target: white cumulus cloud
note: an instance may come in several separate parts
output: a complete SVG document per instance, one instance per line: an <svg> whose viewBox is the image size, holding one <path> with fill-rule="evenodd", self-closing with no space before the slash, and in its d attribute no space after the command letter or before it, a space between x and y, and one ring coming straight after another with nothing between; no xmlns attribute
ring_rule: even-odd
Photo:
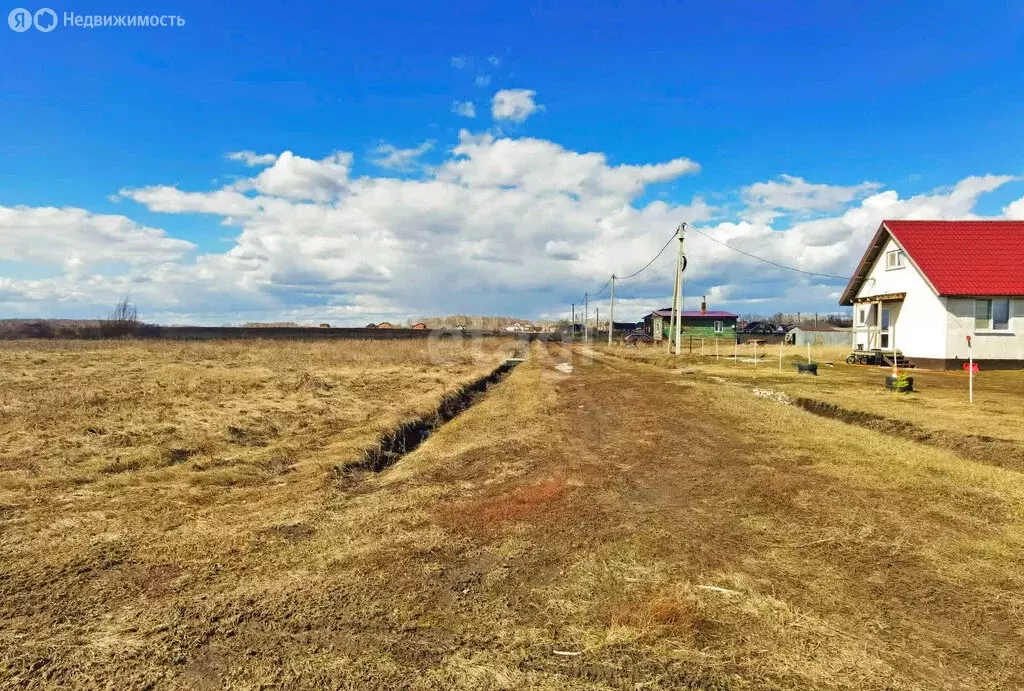
<svg viewBox="0 0 1024 691"><path fill-rule="evenodd" d="M463 131L441 162L416 176L352 175L353 155L341 151L319 159L285 151L255 176L209 189L183 189L169 184L122 189L120 196L161 214L208 214L233 227L227 246L197 246L121 215L105 215L78 208L0 207L0 260L15 264L0 280L0 300L6 313L49 316L102 314L119 297L131 294L148 320L213 323L277 320L350 324L444 313L539 315L559 313L614 274L625 276L647 264L684 220L719 242L693 231L686 235L688 307L706 293L713 309L772 312L788 309L837 309L836 296L882 218L967 218L977 216L978 199L1015 179L997 175L967 177L949 187L909 197L871 183L836 187L783 176L774 180L785 189L752 185L727 192L741 195L753 187L752 205L790 212L814 211L809 217L793 215L784 226L739 210L710 206L700 194L650 202L652 185L686 182L701 166L683 155L615 165L601 151L575 151L550 140ZM646 308L665 306L672 286L672 248L640 275L617 283L617 318L638 318ZM375 156L396 166L412 164L423 144L406 150L386 144ZM749 259L720 243L808 271L840 276L836 279L796 274ZM1003 210L1008 217L1021 211L1021 199Z"/></svg>
<svg viewBox="0 0 1024 691"><path fill-rule="evenodd" d="M255 178L240 180L234 184L234 188L240 190L254 190L263 194L295 200L304 200L322 202L327 201L339 195L347 187L353 155L347 152L336 152L320 160L315 160L298 156L289 151L284 151L277 159L273 166L265 169Z"/></svg>
<svg viewBox="0 0 1024 691"><path fill-rule="evenodd" d="M506 89L498 91L494 96L492 103L492 115L495 120L508 120L519 124L544 107L535 102L536 91L527 89Z"/></svg>
<svg viewBox="0 0 1024 691"><path fill-rule="evenodd" d="M476 115L475 104L471 101L454 101L451 108L452 112L463 117L474 118Z"/></svg>
<svg viewBox="0 0 1024 691"><path fill-rule="evenodd" d="M408 171L413 170L417 159L428 151L433 148L435 141L427 140L418 146L409 148L399 148L391 144L385 143L380 144L375 150L377 157L373 159L373 163L380 167L402 171Z"/></svg>
<svg viewBox="0 0 1024 691"><path fill-rule="evenodd" d="M10 261L64 266L70 269L110 262L125 262L129 264L147 264L176 261L194 249L193 243L169 237L161 230L140 225L125 216L96 214L80 208L28 207L24 206L10 207L0 206L0 259Z"/></svg>
<svg viewBox="0 0 1024 691"><path fill-rule="evenodd" d="M247 167L261 167L272 164L277 160L277 154L259 154L250 150L243 150L226 154L227 159L243 162Z"/></svg>
<svg viewBox="0 0 1024 691"><path fill-rule="evenodd" d="M1012 202L1003 209L1003 213L1007 218L1015 220L1024 220L1024 198L1022 198Z"/></svg>
<svg viewBox="0 0 1024 691"><path fill-rule="evenodd" d="M866 182L850 186L842 186L810 183L800 177L784 174L777 180L755 183L742 189L741 195L748 207L747 215L752 218L769 219L776 217L782 212L834 211L855 199L866 196L881 187L880 183Z"/></svg>

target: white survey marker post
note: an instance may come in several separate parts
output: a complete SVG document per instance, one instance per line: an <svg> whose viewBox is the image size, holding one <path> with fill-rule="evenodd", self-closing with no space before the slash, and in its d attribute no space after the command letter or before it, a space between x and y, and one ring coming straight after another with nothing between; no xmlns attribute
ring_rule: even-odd
<svg viewBox="0 0 1024 691"><path fill-rule="evenodd" d="M972 339L970 335L966 335L969 357L968 369L969 375L969 403L973 404L973 379L974 367L973 360Z"/></svg>

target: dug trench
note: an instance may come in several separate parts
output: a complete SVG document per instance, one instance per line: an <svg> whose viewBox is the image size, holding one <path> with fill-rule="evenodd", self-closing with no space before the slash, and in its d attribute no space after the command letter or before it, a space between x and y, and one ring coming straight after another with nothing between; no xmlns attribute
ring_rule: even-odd
<svg viewBox="0 0 1024 691"><path fill-rule="evenodd" d="M1014 441L983 435L959 434L947 431L929 430L907 421L895 419L872 413L852 410L827 402L803 397L792 399L792 404L816 415L863 427L885 434L894 435L920 443L950 451L966 459L1009 469L1024 470L1024 445Z"/></svg>
<svg viewBox="0 0 1024 691"><path fill-rule="evenodd" d="M381 472L392 466L401 458L416 449L439 428L473 406L488 389L498 384L523 360L519 358L510 358L490 373L443 397L434 411L415 419L407 421L382 435L376 445L364 452L363 456L335 467L336 474L343 477L359 471Z"/></svg>

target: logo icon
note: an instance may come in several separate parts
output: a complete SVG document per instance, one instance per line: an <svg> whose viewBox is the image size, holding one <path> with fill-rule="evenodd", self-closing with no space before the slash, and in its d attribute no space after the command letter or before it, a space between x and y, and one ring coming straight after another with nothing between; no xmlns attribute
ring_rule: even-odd
<svg viewBox="0 0 1024 691"><path fill-rule="evenodd" d="M28 30L32 24L32 13L26 9L20 8L16 8L9 13L8 20L9 27L14 31L19 32L23 32Z"/></svg>
<svg viewBox="0 0 1024 691"><path fill-rule="evenodd" d="M33 18L34 24L36 29L44 33L52 31L57 26L57 15L51 8L40 8L35 14Z"/></svg>

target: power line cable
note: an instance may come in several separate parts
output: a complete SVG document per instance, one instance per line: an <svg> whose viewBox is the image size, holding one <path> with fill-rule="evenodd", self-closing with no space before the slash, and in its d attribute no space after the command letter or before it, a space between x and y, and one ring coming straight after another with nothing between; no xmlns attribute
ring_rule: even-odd
<svg viewBox="0 0 1024 691"><path fill-rule="evenodd" d="M590 297L596 297L603 293L605 289L609 286L611 282L611 277L606 282L602 287L602 288L595 292L590 294Z"/></svg>
<svg viewBox="0 0 1024 691"><path fill-rule="evenodd" d="M687 227L693 231L726 248L751 258L786 270L808 275L833 279L847 281L849 277L807 271L785 265L779 263L744 251L718 240L706 233L690 226Z"/></svg>
<svg viewBox="0 0 1024 691"><path fill-rule="evenodd" d="M632 278L640 274L652 265L664 252L678 235L678 228L668 240L658 253L641 269L627 276L616 276L616 280L623 280Z"/></svg>
<svg viewBox="0 0 1024 691"><path fill-rule="evenodd" d="M632 278L638 275L650 267L654 262L658 260L671 243L678 235L678 229L676 229L665 244L651 260L639 270L626 276L621 276L616 275L615 278L618 281ZM595 298L601 295L611 282L611 277L598 291L588 294L590 298Z"/></svg>

